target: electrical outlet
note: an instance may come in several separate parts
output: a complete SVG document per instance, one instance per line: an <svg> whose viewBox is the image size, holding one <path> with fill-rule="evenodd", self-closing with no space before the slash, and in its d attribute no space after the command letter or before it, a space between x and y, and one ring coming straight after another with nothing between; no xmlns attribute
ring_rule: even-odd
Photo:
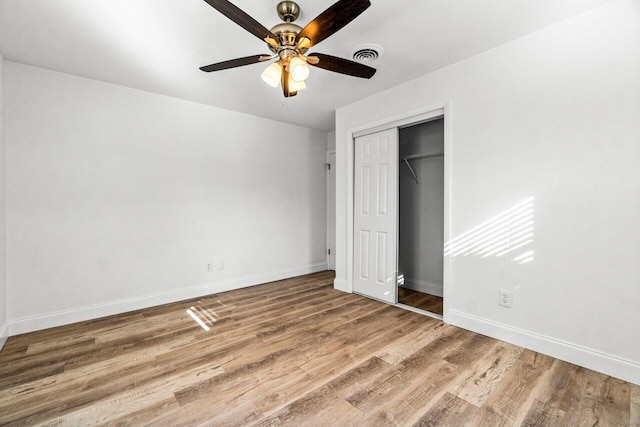
<svg viewBox="0 0 640 427"><path fill-rule="evenodd" d="M224 260L219 260L218 263L218 270L224 270L225 266L224 265Z"/></svg>
<svg viewBox="0 0 640 427"><path fill-rule="evenodd" d="M499 305L502 306L510 308L512 306L513 300L513 296L511 292L504 290L499 290Z"/></svg>
<svg viewBox="0 0 640 427"><path fill-rule="evenodd" d="M208 272L212 272L212 262L209 262L205 263L205 271Z"/></svg>

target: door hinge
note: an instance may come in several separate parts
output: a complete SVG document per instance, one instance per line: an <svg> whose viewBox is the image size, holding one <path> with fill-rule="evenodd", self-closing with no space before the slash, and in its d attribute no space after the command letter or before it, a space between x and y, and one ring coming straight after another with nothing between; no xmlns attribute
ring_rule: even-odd
<svg viewBox="0 0 640 427"><path fill-rule="evenodd" d="M328 255L332 254L331 253L331 249L329 247L328 251Z"/></svg>
<svg viewBox="0 0 640 427"><path fill-rule="evenodd" d="M331 164L330 163L326 163L327 169L330 170L331 170Z"/></svg>

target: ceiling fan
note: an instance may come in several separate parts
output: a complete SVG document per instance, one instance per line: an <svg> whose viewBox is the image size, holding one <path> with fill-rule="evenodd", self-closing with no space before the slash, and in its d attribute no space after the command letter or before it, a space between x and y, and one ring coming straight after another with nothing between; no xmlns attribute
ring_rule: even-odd
<svg viewBox="0 0 640 427"><path fill-rule="evenodd" d="M209 72L222 70L277 59L262 74L263 81L274 87L281 85L285 97L295 96L299 90L306 88L305 81L309 74L309 65L339 73L362 78L370 78L377 72L374 68L349 60L325 54L317 53L310 55L305 55L310 48L338 31L358 16L371 5L370 0L339 0L323 12L303 28L293 23L298 17L300 12L299 6L294 1L281 1L277 6L278 15L284 21L269 30L236 6L227 0L204 0L212 7L246 30L267 43L272 55L254 55L221 62L201 67L202 71Z"/></svg>

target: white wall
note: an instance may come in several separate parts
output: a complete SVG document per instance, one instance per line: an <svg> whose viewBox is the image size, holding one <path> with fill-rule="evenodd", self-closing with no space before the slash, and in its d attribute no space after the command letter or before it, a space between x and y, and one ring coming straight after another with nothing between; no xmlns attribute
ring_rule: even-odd
<svg viewBox="0 0 640 427"><path fill-rule="evenodd" d="M327 133L327 151L335 151L336 147L336 137L335 130Z"/></svg>
<svg viewBox="0 0 640 427"><path fill-rule="evenodd" d="M505 257L449 256L448 298L445 321L515 343L640 384L640 340L638 335L640 290L640 167L640 3L633 0L619 0L338 110L336 119L337 147L338 250L336 288L350 291L352 284L347 274L347 178L348 130L445 101L450 101L451 168L450 172L450 236L454 239L529 197L534 197L534 240L526 249L535 252L533 261L523 264L513 261L518 251ZM498 307L498 289L512 290L514 298L513 308Z"/></svg>
<svg viewBox="0 0 640 427"><path fill-rule="evenodd" d="M326 133L16 63L5 62L7 189L7 251L10 329L13 334L122 311L326 269ZM206 262L213 262L213 272L205 272ZM224 270L218 270L218 262L224 260Z"/></svg>
<svg viewBox="0 0 640 427"><path fill-rule="evenodd" d="M0 349L2 349L9 332L9 328L7 312L8 308L7 301L6 270L6 261L5 250L6 246L5 229L5 169L4 138L4 94L3 90L4 84L4 59L0 53Z"/></svg>

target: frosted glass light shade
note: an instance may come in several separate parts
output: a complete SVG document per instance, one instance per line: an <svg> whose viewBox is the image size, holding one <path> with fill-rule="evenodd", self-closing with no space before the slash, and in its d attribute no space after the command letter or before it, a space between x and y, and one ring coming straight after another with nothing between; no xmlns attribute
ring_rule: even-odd
<svg viewBox="0 0 640 427"><path fill-rule="evenodd" d="M273 87L277 87L280 83L282 74L282 68L279 63L275 62L268 66L264 71L261 76L264 81L269 85Z"/></svg>
<svg viewBox="0 0 640 427"><path fill-rule="evenodd" d="M290 74L289 79L288 85L289 89L289 92L298 92L298 91L306 89L306 85L304 81L295 81Z"/></svg>
<svg viewBox="0 0 640 427"><path fill-rule="evenodd" d="M306 80L310 74L310 70L306 62L302 59L298 57L295 57L290 60L290 74L292 79L299 82Z"/></svg>

